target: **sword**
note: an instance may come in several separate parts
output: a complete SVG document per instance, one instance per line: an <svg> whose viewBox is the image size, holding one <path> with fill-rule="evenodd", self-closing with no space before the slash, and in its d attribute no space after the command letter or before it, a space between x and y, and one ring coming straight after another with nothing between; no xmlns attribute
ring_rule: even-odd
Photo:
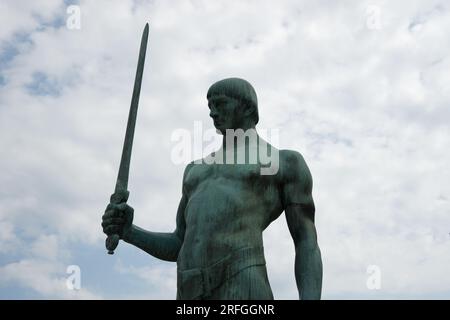
<svg viewBox="0 0 450 320"><path fill-rule="evenodd" d="M129 171L132 148L138 106L141 86L145 60L149 28L148 22L146 24L142 36L136 73L132 97L123 147L119 170L114 193L111 195L110 202L114 204L118 204L127 201L129 196L128 185ZM112 234L107 237L105 244L109 254L114 254L114 251L118 244L120 238L118 234Z"/></svg>

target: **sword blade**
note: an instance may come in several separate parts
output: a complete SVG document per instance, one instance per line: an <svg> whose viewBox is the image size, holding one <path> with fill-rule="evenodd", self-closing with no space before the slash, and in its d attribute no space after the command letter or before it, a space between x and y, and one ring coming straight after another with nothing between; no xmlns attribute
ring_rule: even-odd
<svg viewBox="0 0 450 320"><path fill-rule="evenodd" d="M127 189L128 187L128 182L131 156L136 120L140 94L143 73L145 61L149 29L149 26L147 22L144 29L141 41L137 67L133 91L125 136L119 170L114 192L111 196L110 202L116 204L127 201L129 193ZM107 237L105 244L109 254L114 254L114 251L118 244L120 237L116 234L112 234Z"/></svg>
<svg viewBox="0 0 450 320"><path fill-rule="evenodd" d="M128 187L128 183L130 164L134 134L141 87L143 73L145 61L149 29L148 22L145 26L142 37L141 42L137 67L133 91L129 113L126 132L123 147L120 165L114 193L120 193L126 191Z"/></svg>

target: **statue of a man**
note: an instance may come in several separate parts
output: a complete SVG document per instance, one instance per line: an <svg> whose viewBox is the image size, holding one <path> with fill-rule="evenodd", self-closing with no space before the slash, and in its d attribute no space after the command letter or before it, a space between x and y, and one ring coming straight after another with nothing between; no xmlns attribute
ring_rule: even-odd
<svg viewBox="0 0 450 320"><path fill-rule="evenodd" d="M268 279L263 249L263 230L285 211L288 226L295 245L295 275L300 299L320 299L322 280L322 262L314 222L315 207L312 196L312 177L303 157L296 151L276 149L258 136L255 129L258 119L257 97L252 85L243 79L229 78L217 82L210 87L207 94L210 115L218 132L224 136L221 148L201 160L190 163L184 171L181 202L178 207L175 232L169 233L157 233L144 230L132 224L134 209L125 203L108 205L103 218L103 230L107 235L117 234L125 241L162 260L177 262L177 299L274 299ZM270 174L261 174L260 151L265 148L271 154L278 153L279 166ZM244 161L231 164L225 159L237 160L239 151L245 153ZM258 139L240 139L243 133L253 132ZM258 159L252 163L251 158L256 153ZM234 137L229 137L229 132L235 133Z"/></svg>

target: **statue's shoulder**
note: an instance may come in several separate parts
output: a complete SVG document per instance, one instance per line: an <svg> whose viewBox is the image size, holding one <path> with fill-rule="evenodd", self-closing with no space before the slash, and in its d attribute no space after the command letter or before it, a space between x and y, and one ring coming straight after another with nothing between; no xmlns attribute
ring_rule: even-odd
<svg viewBox="0 0 450 320"><path fill-rule="evenodd" d="M284 149L280 149L282 150L279 150L280 159L283 163L283 164L288 166L295 165L293 166L298 165L305 161L301 153L295 150Z"/></svg>
<svg viewBox="0 0 450 320"><path fill-rule="evenodd" d="M304 175L309 172L308 167L301 153L295 150L282 149L279 153L280 161L280 173L283 180L289 180L297 178Z"/></svg>
<svg viewBox="0 0 450 320"><path fill-rule="evenodd" d="M192 161L188 164L187 164L184 170L183 179L183 181L185 181L188 175L191 173L192 169L195 165L195 161Z"/></svg>
<svg viewBox="0 0 450 320"><path fill-rule="evenodd" d="M189 180L196 180L207 177L208 173L212 170L210 170L211 165L209 165L203 162L203 159L199 159L191 162L186 166L184 171L183 178L183 182L185 182Z"/></svg>

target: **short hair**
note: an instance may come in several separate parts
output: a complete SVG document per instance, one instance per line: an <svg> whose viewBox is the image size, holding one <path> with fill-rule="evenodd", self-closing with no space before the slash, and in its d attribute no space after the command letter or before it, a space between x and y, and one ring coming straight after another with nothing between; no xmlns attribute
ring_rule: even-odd
<svg viewBox="0 0 450 320"><path fill-rule="evenodd" d="M251 84L247 81L243 79L237 78L226 78L215 83L210 87L207 93L207 99L215 95L224 95L238 100L241 104L253 109L251 117L254 121L255 125L259 122L257 95L255 91Z"/></svg>

